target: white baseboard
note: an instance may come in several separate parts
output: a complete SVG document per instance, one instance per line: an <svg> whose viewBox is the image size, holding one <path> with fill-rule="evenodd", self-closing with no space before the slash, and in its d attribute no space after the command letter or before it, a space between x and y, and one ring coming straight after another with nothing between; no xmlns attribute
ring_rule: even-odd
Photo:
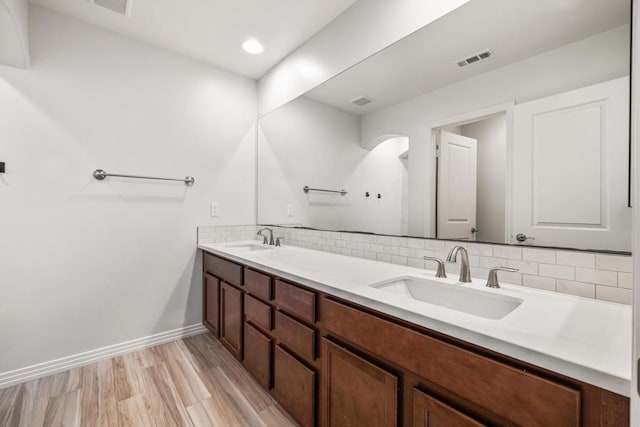
<svg viewBox="0 0 640 427"><path fill-rule="evenodd" d="M117 344L89 351L10 371L0 373L0 389L35 379L89 364L102 360L150 347L162 344L206 332L208 330L201 324L196 324Z"/></svg>

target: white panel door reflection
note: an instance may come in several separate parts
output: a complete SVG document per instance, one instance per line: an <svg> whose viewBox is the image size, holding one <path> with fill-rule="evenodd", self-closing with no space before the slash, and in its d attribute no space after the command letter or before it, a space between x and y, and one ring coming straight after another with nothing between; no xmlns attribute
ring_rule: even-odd
<svg viewBox="0 0 640 427"><path fill-rule="evenodd" d="M515 235L526 235L534 244L587 248L602 248L630 251L630 210L627 206L628 172L628 78L624 77L518 105L514 109L512 243L516 243Z"/></svg>
<svg viewBox="0 0 640 427"><path fill-rule="evenodd" d="M438 164L437 223L437 238L470 240L474 238L476 222L477 174L477 140L445 131L438 131L439 159Z"/></svg>

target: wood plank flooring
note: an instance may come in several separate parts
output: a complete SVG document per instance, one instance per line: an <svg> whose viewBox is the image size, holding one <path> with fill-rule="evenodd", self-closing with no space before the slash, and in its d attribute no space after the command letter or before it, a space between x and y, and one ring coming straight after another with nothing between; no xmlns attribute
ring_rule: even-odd
<svg viewBox="0 0 640 427"><path fill-rule="evenodd" d="M128 354L0 390L0 427L112 426L204 426L295 426L296 424L265 390L251 376L209 333Z"/></svg>

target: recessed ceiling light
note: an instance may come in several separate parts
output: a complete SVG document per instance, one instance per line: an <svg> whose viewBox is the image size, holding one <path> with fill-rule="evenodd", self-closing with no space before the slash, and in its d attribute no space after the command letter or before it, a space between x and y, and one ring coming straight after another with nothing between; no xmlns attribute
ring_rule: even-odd
<svg viewBox="0 0 640 427"><path fill-rule="evenodd" d="M253 54L258 54L263 52L264 48L261 43L254 39L249 39L242 44L243 49L247 52Z"/></svg>

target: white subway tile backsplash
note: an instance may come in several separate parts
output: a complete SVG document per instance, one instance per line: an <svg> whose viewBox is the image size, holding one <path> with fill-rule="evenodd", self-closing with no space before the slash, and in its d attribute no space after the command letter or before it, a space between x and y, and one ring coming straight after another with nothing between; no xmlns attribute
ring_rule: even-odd
<svg viewBox="0 0 640 427"><path fill-rule="evenodd" d="M468 243L468 251L470 255L477 255L482 256L489 257L493 256L493 250L492 245L488 244Z"/></svg>
<svg viewBox="0 0 640 427"><path fill-rule="evenodd" d="M424 248L429 250L440 251L444 251L445 249L445 242L443 241L427 239L424 242Z"/></svg>
<svg viewBox="0 0 640 427"><path fill-rule="evenodd" d="M519 271L519 273L526 274L534 275L538 275L539 268L539 264L535 262L529 261L507 260L507 266L513 268L517 268Z"/></svg>
<svg viewBox="0 0 640 427"><path fill-rule="evenodd" d="M500 271L499 273L498 271L498 278L499 282L502 282L517 285L522 285L522 274L518 273L504 271Z"/></svg>
<svg viewBox="0 0 640 427"><path fill-rule="evenodd" d="M390 236L376 236L376 243L386 245L391 245L392 243L392 237Z"/></svg>
<svg viewBox="0 0 640 427"><path fill-rule="evenodd" d="M432 250L420 249L416 249L415 256L418 258L430 257L434 257L436 256L436 252Z"/></svg>
<svg viewBox="0 0 640 427"><path fill-rule="evenodd" d="M565 265L578 267L593 268L595 267L595 254L591 253L582 252L578 252L558 251L556 254L556 263L560 265Z"/></svg>
<svg viewBox="0 0 640 427"><path fill-rule="evenodd" d="M372 260L377 260L377 253L373 252L364 251L364 258Z"/></svg>
<svg viewBox="0 0 640 427"><path fill-rule="evenodd" d="M403 265L407 265L408 262L407 257L402 256L392 255L392 259L391 262L395 264Z"/></svg>
<svg viewBox="0 0 640 427"><path fill-rule="evenodd" d="M632 289L633 283L633 278L631 273L618 272L618 286L624 288L628 289Z"/></svg>
<svg viewBox="0 0 640 427"><path fill-rule="evenodd" d="M381 253L377 254L377 260L379 261L391 263L392 261L392 256L388 254L379 254Z"/></svg>
<svg viewBox="0 0 640 427"><path fill-rule="evenodd" d="M394 246L407 247L408 245L408 239L403 237L392 237L392 243Z"/></svg>
<svg viewBox="0 0 640 427"><path fill-rule="evenodd" d="M598 299L624 304L632 305L632 290L622 288L596 285L596 298Z"/></svg>
<svg viewBox="0 0 640 427"><path fill-rule="evenodd" d="M556 279L552 278L533 275L523 274L523 286L530 287L550 291L556 291Z"/></svg>
<svg viewBox="0 0 640 427"><path fill-rule="evenodd" d="M370 244L368 243L358 243L357 248L358 249L364 251L370 251Z"/></svg>
<svg viewBox="0 0 640 427"><path fill-rule="evenodd" d="M412 248L404 247L399 247L398 254L402 256L411 257L416 257L416 249Z"/></svg>
<svg viewBox="0 0 640 427"><path fill-rule="evenodd" d="M495 267L506 267L507 265L507 261L505 258L485 257L481 257L483 256L479 257L479 265L480 267L489 269Z"/></svg>
<svg viewBox="0 0 640 427"><path fill-rule="evenodd" d="M354 249L351 252L353 257L363 258L364 256L364 254L362 250Z"/></svg>
<svg viewBox="0 0 640 427"><path fill-rule="evenodd" d="M557 290L558 292L570 294L585 297L591 298L595 298L595 285L593 284L586 283L567 280L557 280Z"/></svg>
<svg viewBox="0 0 640 427"><path fill-rule="evenodd" d="M632 260L631 256L614 255L602 254L596 254L596 269L603 270L608 270L615 271L632 273Z"/></svg>
<svg viewBox="0 0 640 427"><path fill-rule="evenodd" d="M412 248L423 249L424 249L425 245L424 244L424 239L419 239L409 238L408 241L408 247Z"/></svg>
<svg viewBox="0 0 640 427"><path fill-rule="evenodd" d="M504 258L518 260L522 260L522 248L513 246L507 246L497 245L493 247L493 257L498 258Z"/></svg>
<svg viewBox="0 0 640 427"><path fill-rule="evenodd" d="M575 271L574 267L557 265L549 264L539 264L539 274L540 276L556 278L558 279L573 280L575 277Z"/></svg>
<svg viewBox="0 0 640 427"><path fill-rule="evenodd" d="M423 259L415 258L408 258L407 263L407 265L413 267L425 269L425 262Z"/></svg>
<svg viewBox="0 0 640 427"><path fill-rule="evenodd" d="M422 260L424 256L434 256L444 260L452 247L459 245L468 248L472 277L486 280L490 267L505 266L519 268L517 273L499 272L499 278L501 282L616 302L630 304L633 284L631 256L612 254L602 254L583 251L558 250L537 248L486 244L470 242L460 242L339 232L274 227L275 235L285 237L284 246L289 245L410 266L435 270L436 266L434 262ZM256 233L258 229L255 225L237 226L206 226L198 228L198 243L220 243L236 241L261 239ZM457 263L446 263L449 277L458 277L460 256Z"/></svg>
<svg viewBox="0 0 640 427"><path fill-rule="evenodd" d="M576 270L576 280L582 282L594 283L599 285L618 286L618 273L613 271L599 270L588 268L582 268L578 267Z"/></svg>
<svg viewBox="0 0 640 427"><path fill-rule="evenodd" d="M522 248L523 252L523 260L549 264L556 264L556 251L552 250L545 249L531 248Z"/></svg>
<svg viewBox="0 0 640 427"><path fill-rule="evenodd" d="M487 280L488 278L489 269L487 269L479 267L473 267L471 273L472 273L472 277L484 280ZM456 270L455 272L457 278L458 271Z"/></svg>

